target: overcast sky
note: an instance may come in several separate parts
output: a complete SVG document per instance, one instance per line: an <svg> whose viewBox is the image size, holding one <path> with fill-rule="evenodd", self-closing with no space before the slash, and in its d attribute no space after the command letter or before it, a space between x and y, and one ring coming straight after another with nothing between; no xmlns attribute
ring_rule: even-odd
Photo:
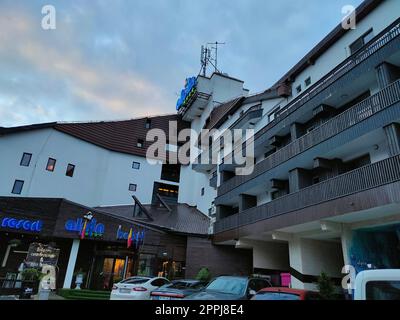
<svg viewBox="0 0 400 320"><path fill-rule="evenodd" d="M232 76L244 80L246 88L253 92L264 90L274 83L340 22L342 17L341 8L348 4L358 6L362 0L200 0L81 0L58 1L14 0L0 0L0 126L11 126L50 121L73 121L125 119L148 115L174 113L177 98L186 77L197 75L200 69L200 48L202 44L216 40L227 43L220 49L219 60L220 69ZM56 30L43 30L41 26L43 15L41 11L45 4L52 4L56 10Z"/></svg>

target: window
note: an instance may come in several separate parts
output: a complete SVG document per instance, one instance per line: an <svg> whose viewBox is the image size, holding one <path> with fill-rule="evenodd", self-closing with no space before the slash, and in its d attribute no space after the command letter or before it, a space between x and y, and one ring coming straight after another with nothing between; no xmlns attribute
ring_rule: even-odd
<svg viewBox="0 0 400 320"><path fill-rule="evenodd" d="M165 279L156 279L152 281L151 284L151 285L156 287L160 287L168 283L169 283L169 281Z"/></svg>
<svg viewBox="0 0 400 320"><path fill-rule="evenodd" d="M169 144L165 144L165 150L167 151L174 152L178 152L178 147L177 145Z"/></svg>
<svg viewBox="0 0 400 320"><path fill-rule="evenodd" d="M22 158L20 162L20 166L22 166L29 167L32 156L32 154L28 153L23 153L23 154Z"/></svg>
<svg viewBox="0 0 400 320"><path fill-rule="evenodd" d="M137 162L134 161L132 165L132 168L138 170L140 169L140 164L141 163Z"/></svg>
<svg viewBox="0 0 400 320"><path fill-rule="evenodd" d="M368 281L366 285L366 300L400 300L400 281L388 281L390 280L385 281Z"/></svg>
<svg viewBox="0 0 400 320"><path fill-rule="evenodd" d="M302 89L301 85L300 85L296 87L296 90L297 94L301 93Z"/></svg>
<svg viewBox="0 0 400 320"><path fill-rule="evenodd" d="M145 283L149 281L149 278L133 277L131 278L129 278L122 281L119 283L130 284L141 284Z"/></svg>
<svg viewBox="0 0 400 320"><path fill-rule="evenodd" d="M255 297L254 299L257 300L300 300L300 296L296 294L281 292L259 292Z"/></svg>
<svg viewBox="0 0 400 320"><path fill-rule="evenodd" d="M144 147L144 140L142 139L138 139L137 142L137 147L142 148Z"/></svg>
<svg viewBox="0 0 400 320"><path fill-rule="evenodd" d="M15 180L12 191L12 194L21 194L24 183L24 181L20 180Z"/></svg>
<svg viewBox="0 0 400 320"><path fill-rule="evenodd" d="M66 176L70 177L74 177L73 176L75 168L75 165L71 164L68 164L66 172Z"/></svg>
<svg viewBox="0 0 400 320"><path fill-rule="evenodd" d="M135 184L129 184L129 191L135 192L137 189L137 185Z"/></svg>
<svg viewBox="0 0 400 320"><path fill-rule="evenodd" d="M146 119L145 126L146 129L150 129L151 127L151 120L150 119Z"/></svg>
<svg viewBox="0 0 400 320"><path fill-rule="evenodd" d="M316 184L320 183L320 177L318 176L314 176L312 179L312 184Z"/></svg>
<svg viewBox="0 0 400 320"><path fill-rule="evenodd" d="M53 172L55 170L56 160L52 158L49 158L48 161L46 168L47 171L49 171Z"/></svg>
<svg viewBox="0 0 400 320"><path fill-rule="evenodd" d="M373 29L370 29L363 35L355 41L349 46L351 54L353 54L359 50L360 49L373 38Z"/></svg>
<svg viewBox="0 0 400 320"><path fill-rule="evenodd" d="M204 196L205 191L204 186L201 190L201 196Z"/></svg>
<svg viewBox="0 0 400 320"><path fill-rule="evenodd" d="M171 164L165 163L167 164L162 164L161 179L163 180L175 182L179 182L180 180L180 172L181 166L178 164Z"/></svg>
<svg viewBox="0 0 400 320"><path fill-rule="evenodd" d="M308 77L305 81L305 85L307 88L310 84L311 86L311 77Z"/></svg>
<svg viewBox="0 0 400 320"><path fill-rule="evenodd" d="M278 107L274 108L274 110L268 114L268 122L273 122L271 121L275 120L276 117L281 107L279 105Z"/></svg>
<svg viewBox="0 0 400 320"><path fill-rule="evenodd" d="M260 290L265 288L270 287L272 286L268 280L260 279L252 279L249 281L248 288L249 290L253 290L256 292L260 291Z"/></svg>

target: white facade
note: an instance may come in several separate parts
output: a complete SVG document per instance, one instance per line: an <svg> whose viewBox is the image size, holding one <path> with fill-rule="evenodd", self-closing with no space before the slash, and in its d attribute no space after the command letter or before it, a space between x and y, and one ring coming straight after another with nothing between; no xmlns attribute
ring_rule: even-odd
<svg viewBox="0 0 400 320"><path fill-rule="evenodd" d="M215 73L210 78L198 77L198 89L211 94L207 104L202 112L200 116L191 121L191 129L200 133L212 111L222 103L226 102L234 98L247 95L248 91L243 88L243 82ZM213 207L213 202L217 194L216 189L210 186L210 181L213 171L217 170L216 166L209 172L203 173L192 170L192 166L182 166L181 174L179 198L178 203L186 203L192 206L196 206L198 210L207 215Z"/></svg>
<svg viewBox="0 0 400 320"><path fill-rule="evenodd" d="M144 157L110 151L50 128L4 135L0 137L0 149L1 153L0 166L0 196L46 197L65 198L72 201L89 206L99 206L123 204L132 204L132 195L136 196L141 202L146 204L151 203L154 183L158 181L170 185L178 185L177 183L161 180L161 174L162 166L149 164ZM20 195L11 194L15 180L23 180L24 184ZM32 153L32 158L28 167L20 165L23 153ZM55 171L51 172L45 169L49 158L56 159ZM66 171L68 164L76 165L73 177L66 176ZM137 184L136 192L129 191L129 184ZM141 163L139 169L132 169L133 162Z"/></svg>

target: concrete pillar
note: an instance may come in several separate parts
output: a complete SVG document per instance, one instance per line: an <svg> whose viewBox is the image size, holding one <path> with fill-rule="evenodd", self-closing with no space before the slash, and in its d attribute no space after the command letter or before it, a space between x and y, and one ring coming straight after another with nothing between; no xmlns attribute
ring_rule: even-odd
<svg viewBox="0 0 400 320"><path fill-rule="evenodd" d="M80 244L80 240L78 239L74 239L72 245L69 258L66 274L65 276L63 288L68 289L72 288L71 287L74 271L78 253Z"/></svg>
<svg viewBox="0 0 400 320"><path fill-rule="evenodd" d="M397 123L393 123L383 128L384 129L388 143L390 156L394 156L400 153L400 125Z"/></svg>
<svg viewBox="0 0 400 320"><path fill-rule="evenodd" d="M257 206L257 198L258 197L244 194L241 194L239 200L239 212L241 212L251 208Z"/></svg>
<svg viewBox="0 0 400 320"><path fill-rule="evenodd" d="M383 89L385 87L400 77L400 68L396 66L386 62L382 63L376 67L376 72L377 80L379 88Z"/></svg>
<svg viewBox="0 0 400 320"><path fill-rule="evenodd" d="M291 137L291 141L293 141L299 138L303 135L304 135L304 128L303 124L297 123L292 123L290 127Z"/></svg>
<svg viewBox="0 0 400 320"><path fill-rule="evenodd" d="M289 272L289 258L288 245L287 243L279 242L253 241L253 268L257 269L261 269L270 270L281 272Z"/></svg>
<svg viewBox="0 0 400 320"><path fill-rule="evenodd" d="M312 176L309 170L304 169L300 168L292 169L289 173L289 187L290 193L296 192L312 184Z"/></svg>
<svg viewBox="0 0 400 320"><path fill-rule="evenodd" d="M321 272L325 272L329 277L336 279L341 279L342 277L341 271L344 265L343 259L342 248L341 244L336 242L323 241L294 237L289 243L289 253L290 269L293 288L315 290L316 288L315 282L316 282Z"/></svg>
<svg viewBox="0 0 400 320"><path fill-rule="evenodd" d="M341 239L342 249L343 255L344 265L351 265L350 253L352 236L352 232L351 228L347 226L343 226L341 235Z"/></svg>

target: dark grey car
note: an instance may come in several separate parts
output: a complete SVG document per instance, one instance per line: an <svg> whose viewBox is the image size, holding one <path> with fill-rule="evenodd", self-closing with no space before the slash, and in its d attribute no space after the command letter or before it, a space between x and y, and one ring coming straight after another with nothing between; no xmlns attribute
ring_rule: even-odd
<svg viewBox="0 0 400 320"><path fill-rule="evenodd" d="M196 293L203 289L208 283L203 281L193 280L176 280L171 283L151 292L150 297L151 300L177 300L182 299L189 295Z"/></svg>
<svg viewBox="0 0 400 320"><path fill-rule="evenodd" d="M259 278L244 277L232 276L222 276L216 278L205 288L199 292L191 295L185 298L189 300L248 300L253 296L260 290L267 287L271 287L271 283L267 279Z"/></svg>

